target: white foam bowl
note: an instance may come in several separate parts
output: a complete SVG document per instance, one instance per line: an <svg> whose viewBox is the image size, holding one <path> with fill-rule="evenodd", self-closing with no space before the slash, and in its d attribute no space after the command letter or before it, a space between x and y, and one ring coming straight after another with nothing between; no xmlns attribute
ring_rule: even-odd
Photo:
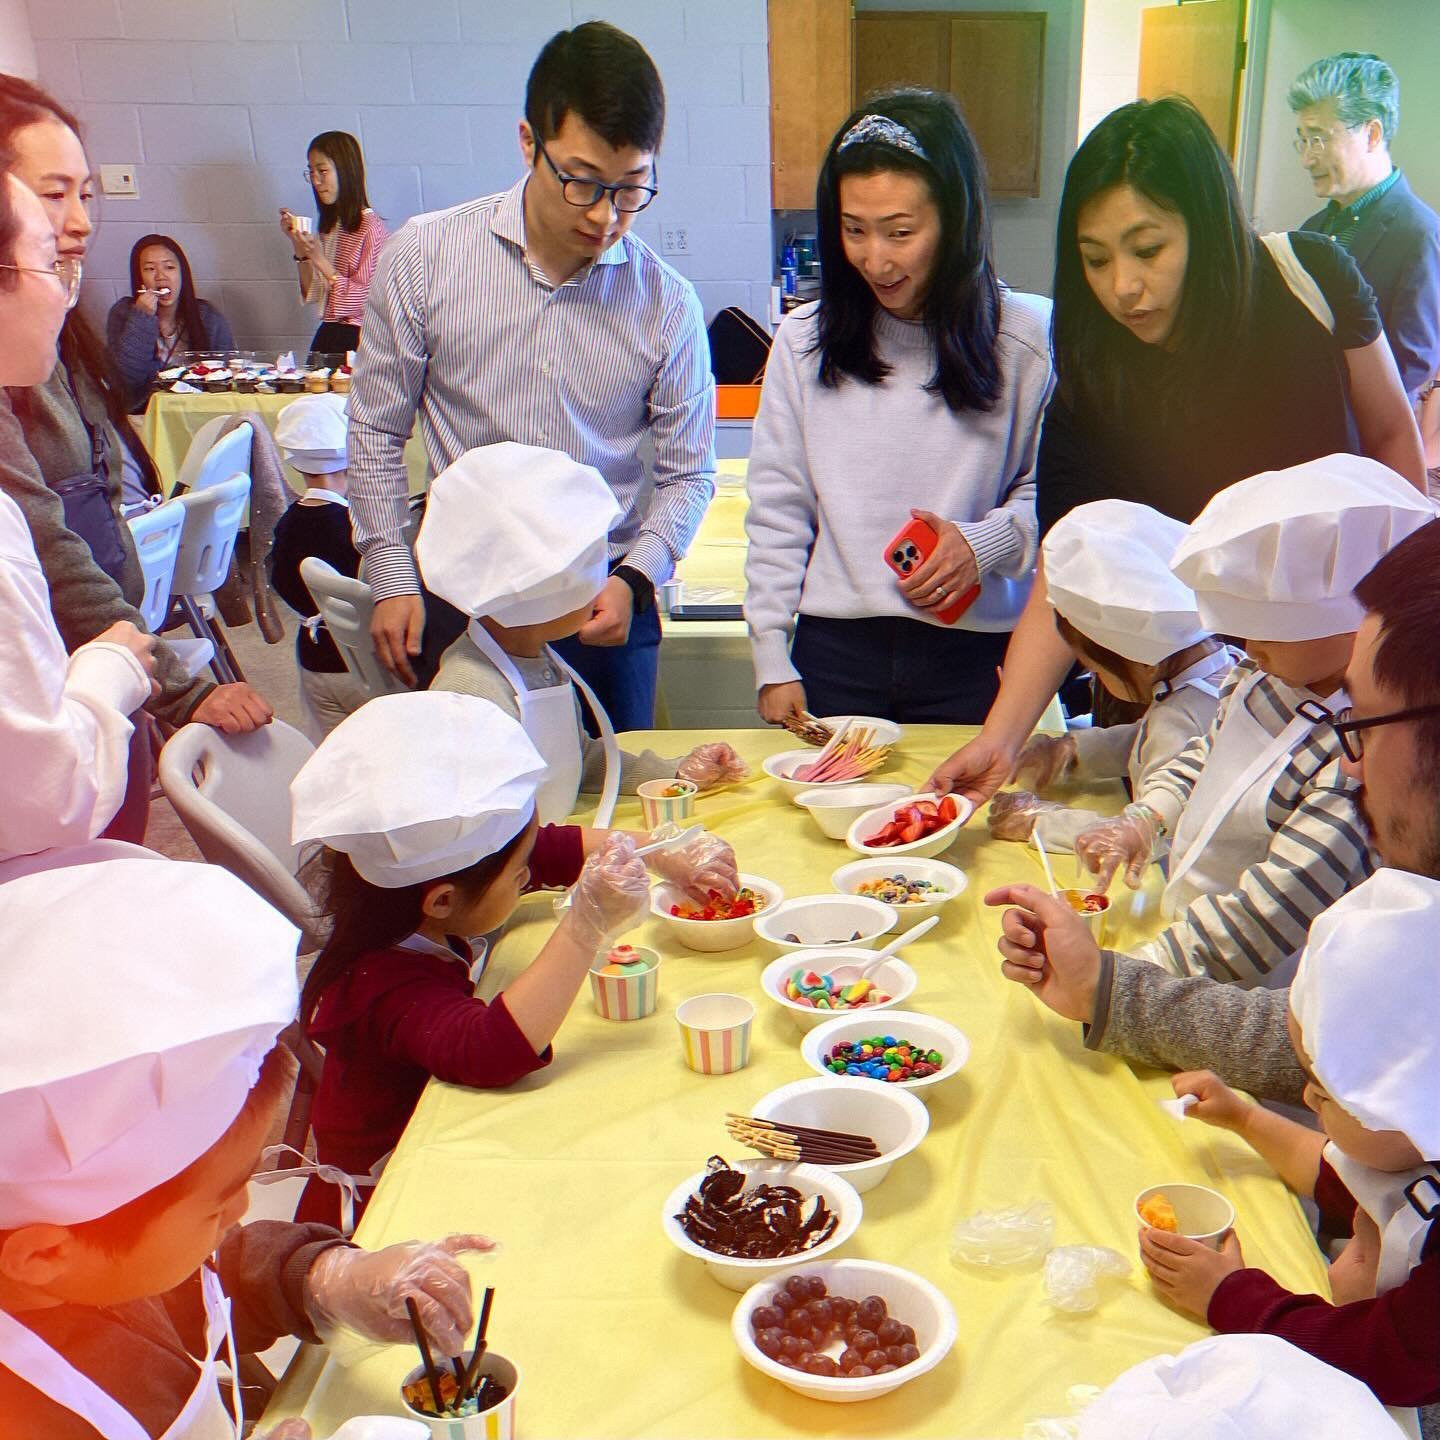
<svg viewBox="0 0 1440 1440"><path fill-rule="evenodd" d="M761 983L767 997L787 1011L795 1022L803 1028L810 1029L842 1015L885 1015L887 1011L909 999L919 982L915 971L897 956L890 959L869 977L876 986L890 995L889 1001L841 1011L818 1009L792 1000L783 992L786 979L798 969L809 969L824 974L841 965L864 965L875 959L873 951L857 948L826 947L787 953L767 966L762 974Z"/></svg>
<svg viewBox="0 0 1440 1440"><path fill-rule="evenodd" d="M872 733L872 744L892 746L899 742L904 732L902 726L895 722L878 717L862 715L841 715L835 716L815 717L834 733L851 721L858 727L871 729Z"/></svg>
<svg viewBox="0 0 1440 1440"><path fill-rule="evenodd" d="M828 1079L806 1079L775 1089L751 1106L750 1113L757 1119L871 1136L881 1151L879 1158L850 1164L828 1164L823 1167L847 1179L860 1194L882 1183L894 1164L919 1146L929 1131L929 1113L922 1101L896 1087L865 1080L831 1075Z"/></svg>
<svg viewBox="0 0 1440 1440"><path fill-rule="evenodd" d="M853 1235L863 1215L863 1203L852 1184L824 1168L762 1158L742 1160L731 1167L748 1173L747 1189L757 1183L792 1186L801 1192L807 1210L811 1196L822 1195L828 1208L840 1218L830 1238L800 1255L775 1260L734 1258L717 1255L692 1241L675 1217L682 1210L689 1196L697 1194L706 1172L693 1175L672 1191L662 1212L662 1227L667 1237L682 1253L702 1260L713 1277L728 1290L743 1291L777 1273L792 1271L799 1262L818 1260L838 1249Z"/></svg>
<svg viewBox="0 0 1440 1440"><path fill-rule="evenodd" d="M869 839L880 832L903 806L922 800L940 801L941 797L931 792L921 792L904 797L867 812L853 822L846 835L847 846L854 852L865 857L930 857L938 855L947 849L973 812L975 806L969 801L956 795L957 815L955 819L930 835L906 844L875 846L868 843Z"/></svg>
<svg viewBox="0 0 1440 1440"><path fill-rule="evenodd" d="M897 917L896 930L903 932L942 910L944 906L961 895L968 886L968 877L960 868L937 860L910 855L901 862L876 858L853 861L839 867L832 873L831 880L837 892L854 896L862 883L902 873L912 880L925 880L943 889L936 891L934 900L916 904L892 905Z"/></svg>
<svg viewBox="0 0 1440 1440"><path fill-rule="evenodd" d="M803 1038L801 1048L803 1059L825 1080L833 1082L843 1078L860 1078L862 1083L909 1091L924 1099L926 1090L952 1079L968 1061L970 1046L965 1035L947 1022L915 1012L890 1009L867 1014L863 1011L835 1018L813 1028ZM945 1064L934 1075L891 1083L860 1077L841 1077L826 1069L824 1058L835 1045L864 1039L881 1031L900 1040L911 1040L938 1051L945 1057ZM876 1024L877 1016L883 1016L883 1024Z"/></svg>
<svg viewBox="0 0 1440 1440"><path fill-rule="evenodd" d="M762 761L762 768L766 774L788 790L792 798L797 804L800 794L810 789L838 789L856 786L859 782L853 779L823 782L793 778L794 769L814 762L821 753L819 748L809 747L802 749L787 750L768 757Z"/></svg>
<svg viewBox="0 0 1440 1440"><path fill-rule="evenodd" d="M894 928L898 918L897 910L884 902L863 896L836 894L788 898L755 922L755 934L782 951L822 949L830 945L867 946ZM784 938L791 933L801 938L793 941Z"/></svg>
<svg viewBox="0 0 1440 1440"><path fill-rule="evenodd" d="M839 1403L858 1402L888 1394L940 1365L953 1346L958 1335L958 1322L952 1305L933 1284L912 1272L882 1262L839 1259L814 1264L794 1263L769 1281L752 1285L740 1300L732 1316L732 1334L743 1358L757 1370L809 1398ZM818 1274L832 1293L858 1299L877 1294L897 1319L915 1329L919 1358L887 1374L855 1378L814 1376L786 1367L764 1355L755 1344L750 1316L761 1305L768 1304L777 1287L791 1274ZM837 1340L826 1353L843 1348Z"/></svg>
<svg viewBox="0 0 1440 1440"><path fill-rule="evenodd" d="M821 830L829 838L843 840L854 821L870 810L903 797L910 792L904 784L880 784L856 783L832 787L822 786L803 790L794 796L794 802L807 810Z"/></svg>
<svg viewBox="0 0 1440 1440"><path fill-rule="evenodd" d="M651 890L651 913L663 921L681 945L693 951L715 953L737 949L752 939L756 919L779 906L784 897L780 887L757 876L740 873L739 882L765 897L765 904L750 916L709 921L687 919L671 915L670 906L690 902L682 890L667 883L656 884Z"/></svg>

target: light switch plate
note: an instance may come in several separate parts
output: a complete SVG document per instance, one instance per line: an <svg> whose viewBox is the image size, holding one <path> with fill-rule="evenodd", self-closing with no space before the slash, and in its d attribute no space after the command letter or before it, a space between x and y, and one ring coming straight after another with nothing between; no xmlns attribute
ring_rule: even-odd
<svg viewBox="0 0 1440 1440"><path fill-rule="evenodd" d="M667 224L662 227L662 254L669 256L683 256L689 254L688 229L685 225Z"/></svg>
<svg viewBox="0 0 1440 1440"><path fill-rule="evenodd" d="M102 192L106 197L135 199L139 198L135 166L128 164L110 164L100 166L101 186Z"/></svg>

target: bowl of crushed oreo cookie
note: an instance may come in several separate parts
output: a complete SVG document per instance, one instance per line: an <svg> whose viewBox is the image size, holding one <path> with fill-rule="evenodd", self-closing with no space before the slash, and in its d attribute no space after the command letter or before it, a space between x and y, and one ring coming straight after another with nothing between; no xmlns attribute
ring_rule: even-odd
<svg viewBox="0 0 1440 1440"><path fill-rule="evenodd" d="M852 1237L863 1215L862 1199L850 1183L832 1172L816 1166L762 1158L741 1160L731 1165L718 1155L710 1157L705 1170L679 1184L665 1202L661 1222L666 1235L680 1252L703 1261L713 1277L729 1290L741 1291L798 1263L834 1253Z"/></svg>

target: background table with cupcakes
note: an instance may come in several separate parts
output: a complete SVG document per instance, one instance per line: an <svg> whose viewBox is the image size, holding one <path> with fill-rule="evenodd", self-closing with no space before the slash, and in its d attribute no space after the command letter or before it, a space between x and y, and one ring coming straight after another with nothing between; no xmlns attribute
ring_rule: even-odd
<svg viewBox="0 0 1440 1440"><path fill-rule="evenodd" d="M1162 1110L1169 1078L1084 1049L1079 1025L1061 1021L998 971L999 915L980 900L996 884L1042 877L1026 847L989 840L982 811L940 858L968 874L967 891L939 908L940 924L903 953L918 981L903 1010L956 1026L969 1043L961 1070L915 1093L928 1105L929 1133L863 1196L863 1218L837 1257L899 1265L938 1288L958 1316L958 1339L943 1362L885 1397L841 1406L799 1395L745 1362L730 1327L739 1300L661 1228L667 1197L717 1152L733 1163L753 1157L726 1134L726 1113L756 1114L771 1091L818 1075L800 1051L808 1033L761 991L761 974L779 952L758 938L723 954L681 949L666 921L652 917L623 938L661 953L656 1013L630 1022L602 1019L588 986L580 990L549 1068L506 1090L476 1091L432 1082L385 1173L356 1238L372 1247L411 1237L478 1230L504 1243L498 1257L469 1263L478 1284L497 1287L489 1344L521 1367L517 1430L527 1437L945 1436L1018 1438L1027 1419L1065 1413L1069 1386L1106 1383L1143 1357L1178 1350L1207 1332L1158 1301L1137 1259L1136 1195L1166 1181L1211 1186L1232 1201L1246 1258L1295 1290L1326 1293L1326 1269L1296 1199L1241 1140ZM831 872L856 859L759 766L794 740L780 732L737 731L725 736L753 766L755 779L699 799L695 817L733 842L742 868L796 897L831 892ZM1067 1315L1047 1304L1040 1271L956 1267L948 1251L957 1220L1038 1199L1055 1207L1055 1245L1109 1245L1132 1261L1129 1279L1104 1281L1098 1311ZM397 1384L415 1363L410 1349L395 1346L347 1370L321 1352L301 1349L266 1417L304 1413L321 1435L352 1414L396 1411ZM726 1075L704 1075L686 1067L675 1012L684 1001L720 991L754 1003L747 1065ZM499 945L481 987L491 995L532 958L554 922L549 898L526 901ZM966 731L914 726L873 780L918 786ZM1123 949L1158 930L1159 875L1153 869L1142 892L1115 894L1106 942ZM630 741L676 755L714 734L658 731ZM1085 793L1083 803L1119 810L1124 796L1115 785ZM639 826L639 803L623 799L615 823ZM1056 860L1059 884L1074 882L1073 864Z"/></svg>

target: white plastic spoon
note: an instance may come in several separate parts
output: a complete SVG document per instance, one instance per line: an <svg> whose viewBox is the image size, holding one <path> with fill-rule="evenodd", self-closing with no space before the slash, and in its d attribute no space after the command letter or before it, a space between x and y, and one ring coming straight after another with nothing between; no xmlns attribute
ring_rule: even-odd
<svg viewBox="0 0 1440 1440"><path fill-rule="evenodd" d="M902 949L926 933L939 923L940 915L930 917L895 939L862 967L854 965L842 965L829 972L836 984L849 985L867 978ZM855 972L847 978L842 978L847 972Z"/></svg>
<svg viewBox="0 0 1440 1440"><path fill-rule="evenodd" d="M637 858L642 858L654 852L677 848L688 844L704 832L704 824L695 824L674 836L654 842L638 848L635 852ZM557 911L570 908L572 901L572 892L567 892L564 897L556 902L554 907Z"/></svg>

